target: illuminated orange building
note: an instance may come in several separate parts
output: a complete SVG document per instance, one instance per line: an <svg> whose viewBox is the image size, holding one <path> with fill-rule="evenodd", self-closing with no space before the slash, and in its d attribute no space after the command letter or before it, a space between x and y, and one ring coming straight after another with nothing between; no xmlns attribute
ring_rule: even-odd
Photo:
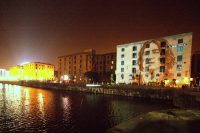
<svg viewBox="0 0 200 133"><path fill-rule="evenodd" d="M15 66L10 68L10 76L12 80L42 80L40 81L54 80L54 65L38 62L33 62L29 63L26 63L20 66Z"/></svg>
<svg viewBox="0 0 200 133"><path fill-rule="evenodd" d="M19 65L11 67L10 68L9 70L10 74L10 80L19 80L23 78L23 68L22 70L23 67Z"/></svg>

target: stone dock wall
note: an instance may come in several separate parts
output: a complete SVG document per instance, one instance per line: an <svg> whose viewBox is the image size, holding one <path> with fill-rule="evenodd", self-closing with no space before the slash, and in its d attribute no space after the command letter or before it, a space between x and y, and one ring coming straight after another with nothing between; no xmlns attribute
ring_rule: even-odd
<svg viewBox="0 0 200 133"><path fill-rule="evenodd" d="M198 108L200 107L200 93L195 90L189 89L189 88L185 90L181 89L157 87L145 86L130 86L120 85L122 86L117 85L111 86L91 87L86 87L85 85L67 84L53 83L35 82L15 81L1 81L1 83L6 84L10 84L23 86L47 89L60 90L72 91L88 93L96 94L100 94L117 95L124 96L147 99L158 100L165 100L170 101L172 102L174 106L184 108L195 108L193 107Z"/></svg>

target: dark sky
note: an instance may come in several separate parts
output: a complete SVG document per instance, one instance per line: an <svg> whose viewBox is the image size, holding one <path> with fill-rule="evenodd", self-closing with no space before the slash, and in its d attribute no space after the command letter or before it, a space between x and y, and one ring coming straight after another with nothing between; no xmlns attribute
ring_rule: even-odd
<svg viewBox="0 0 200 133"><path fill-rule="evenodd" d="M200 39L200 4L195 0L115 0L47 0L0 0L0 68L5 68L28 61L38 61L50 63L57 65L57 57L91 48L96 49L98 53L101 53L115 51L117 44L127 43L136 41L140 41L148 39L187 32L193 32L193 50L200 50L199 37Z"/></svg>

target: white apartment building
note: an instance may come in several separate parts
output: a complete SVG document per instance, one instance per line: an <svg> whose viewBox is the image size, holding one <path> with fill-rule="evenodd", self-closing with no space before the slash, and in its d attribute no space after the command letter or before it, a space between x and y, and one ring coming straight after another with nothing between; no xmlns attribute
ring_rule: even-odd
<svg viewBox="0 0 200 133"><path fill-rule="evenodd" d="M174 35L160 38L156 39L152 39L143 41L119 45L117 47L117 52L116 75L116 83L123 83L127 84L132 83L147 84L151 82L164 82L169 85L177 85L177 86L185 84L190 84L191 67L192 37L192 33L183 33L185 34Z"/></svg>

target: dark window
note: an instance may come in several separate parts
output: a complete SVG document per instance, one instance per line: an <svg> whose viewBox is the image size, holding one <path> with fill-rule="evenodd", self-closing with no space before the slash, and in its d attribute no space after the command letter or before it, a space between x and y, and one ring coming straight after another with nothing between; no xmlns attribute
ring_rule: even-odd
<svg viewBox="0 0 200 133"><path fill-rule="evenodd" d="M121 68L121 72L124 72L124 68Z"/></svg>
<svg viewBox="0 0 200 133"><path fill-rule="evenodd" d="M137 58L137 53L133 53L133 58Z"/></svg>
<svg viewBox="0 0 200 133"><path fill-rule="evenodd" d="M145 55L150 55L150 51L145 51Z"/></svg>
<svg viewBox="0 0 200 133"><path fill-rule="evenodd" d="M149 58L146 58L145 61L146 64L149 64L150 60Z"/></svg>
<svg viewBox="0 0 200 133"><path fill-rule="evenodd" d="M132 68L132 73L136 73L136 68Z"/></svg>
<svg viewBox="0 0 200 133"><path fill-rule="evenodd" d="M181 77L181 73L177 73L177 77Z"/></svg>
<svg viewBox="0 0 200 133"><path fill-rule="evenodd" d="M165 58L160 58L160 62L161 64L165 64Z"/></svg>
<svg viewBox="0 0 200 133"><path fill-rule="evenodd" d="M132 63L132 65L136 65L137 64L136 60L133 60Z"/></svg>
<svg viewBox="0 0 200 133"><path fill-rule="evenodd" d="M178 44L181 43L183 43L183 39L178 39Z"/></svg>
<svg viewBox="0 0 200 133"><path fill-rule="evenodd" d="M166 47L166 42L164 40L162 43L161 41L161 45L162 49L164 47Z"/></svg>
<svg viewBox="0 0 200 133"><path fill-rule="evenodd" d="M160 66L160 72L165 72L165 66Z"/></svg>
<svg viewBox="0 0 200 133"><path fill-rule="evenodd" d="M122 74L121 73L121 78L124 79L124 75Z"/></svg>
<svg viewBox="0 0 200 133"><path fill-rule="evenodd" d="M145 67L145 72L149 72L149 67L147 67L149 66Z"/></svg>
<svg viewBox="0 0 200 133"><path fill-rule="evenodd" d="M165 55L165 49L161 49L161 51L160 55Z"/></svg>
<svg viewBox="0 0 200 133"><path fill-rule="evenodd" d="M177 56L177 61L182 61L182 55L178 55L180 56Z"/></svg>
<svg viewBox="0 0 200 133"><path fill-rule="evenodd" d="M177 65L177 70L180 71L181 71L182 67L182 65Z"/></svg>
<svg viewBox="0 0 200 133"><path fill-rule="evenodd" d="M137 51L137 46L133 46L133 51Z"/></svg>
<svg viewBox="0 0 200 133"><path fill-rule="evenodd" d="M157 72L156 77L159 77L161 75L158 73Z"/></svg>
<svg viewBox="0 0 200 133"><path fill-rule="evenodd" d="M121 51L124 52L125 50L125 48L122 48Z"/></svg>
<svg viewBox="0 0 200 133"><path fill-rule="evenodd" d="M124 61L121 61L121 65L124 65Z"/></svg>
<svg viewBox="0 0 200 133"><path fill-rule="evenodd" d="M150 44L146 44L146 48L150 48Z"/></svg>
<svg viewBox="0 0 200 133"><path fill-rule="evenodd" d="M121 58L124 58L124 54L123 55L122 53Z"/></svg>

